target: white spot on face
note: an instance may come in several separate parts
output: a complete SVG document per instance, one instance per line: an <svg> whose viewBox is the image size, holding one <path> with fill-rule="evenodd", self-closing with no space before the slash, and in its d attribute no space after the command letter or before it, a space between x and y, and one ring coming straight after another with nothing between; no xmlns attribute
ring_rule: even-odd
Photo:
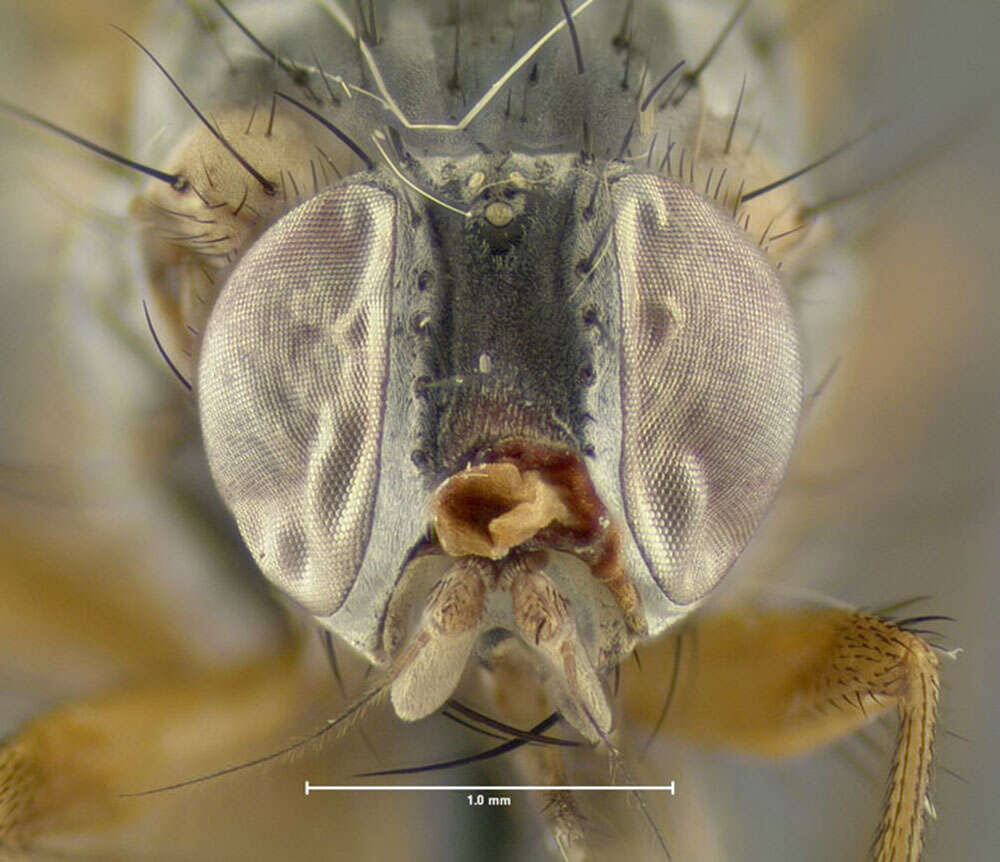
<svg viewBox="0 0 1000 862"><path fill-rule="evenodd" d="M484 215L487 221L492 225L496 227L504 227L512 221L514 217L514 212L512 208L509 204L502 202L491 202L485 209Z"/></svg>

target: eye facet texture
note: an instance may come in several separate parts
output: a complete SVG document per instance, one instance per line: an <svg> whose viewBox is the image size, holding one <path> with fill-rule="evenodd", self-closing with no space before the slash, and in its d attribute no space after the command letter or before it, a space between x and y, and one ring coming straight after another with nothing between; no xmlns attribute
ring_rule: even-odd
<svg viewBox="0 0 1000 862"><path fill-rule="evenodd" d="M621 348L623 429L621 480L626 519L648 569L669 598L683 605L705 596L718 582L748 542L778 486L792 446L800 404L800 371L794 331L778 274L743 231L705 199L673 180L650 174L632 174L614 183L615 241L620 279L622 320Z"/></svg>
<svg viewBox="0 0 1000 862"><path fill-rule="evenodd" d="M271 581L316 614L330 614L342 604L356 577L368 543L375 500L383 410L383 391L388 369L390 298L395 241L395 199L383 190L351 184L319 194L285 216L258 241L234 270L212 310L202 349L198 378L202 431L214 479L258 565Z"/></svg>

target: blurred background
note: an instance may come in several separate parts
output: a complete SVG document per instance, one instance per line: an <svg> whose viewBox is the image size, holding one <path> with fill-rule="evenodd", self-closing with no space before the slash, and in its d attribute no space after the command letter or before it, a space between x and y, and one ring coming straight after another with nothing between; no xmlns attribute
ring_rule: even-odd
<svg viewBox="0 0 1000 862"><path fill-rule="evenodd" d="M929 860L990 860L1000 844L1000 744L994 726L1000 713L997 573L1000 562L1000 242L1000 115L994 94L1000 75L1000 6L989 0L819 3L793 0L789 31L797 50L809 154L822 154L876 121L879 130L815 175L816 187L831 196L912 167L870 195L831 210L843 248L855 251L863 273L858 300L837 352L838 369L810 411L787 483L762 536L733 574L788 595L818 593L872 609L923 596L907 613L954 616L938 625L946 644L963 649L957 661L944 660L935 798L938 818L927 836ZM127 183L108 190L104 168L74 148L0 115L0 519L0 734L47 706L127 680L190 665L216 667L274 643L279 625L253 590L206 586L214 569L246 565L142 483L152 460L177 437L177 386L125 344L98 366L123 373L95 376L79 345L97 344L84 331L102 318L88 298L114 296L129 267L93 262L124 248ZM333 765L367 760L365 745L354 735L325 755L268 772L295 777L275 791L257 776L227 782L225 795L206 787L158 828L173 848L142 851L147 858L199 858L211 833L214 851L267 859L284 850L357 858L410 857L513 858L539 839L528 818L494 812L471 815L463 800L393 798L392 804L342 797L302 802L301 777L321 780ZM888 725L869 734L877 750L857 740L808 759L769 765L717 753L664 749L665 780L697 774L701 830L739 837L719 859L860 859L877 819L892 731ZM0 96L110 146L125 140L135 50L106 24L141 32L143 0L0 0ZM369 732L390 764L432 749L444 722L399 734L398 726L378 718ZM138 404L128 421L107 408L110 394Z"/></svg>

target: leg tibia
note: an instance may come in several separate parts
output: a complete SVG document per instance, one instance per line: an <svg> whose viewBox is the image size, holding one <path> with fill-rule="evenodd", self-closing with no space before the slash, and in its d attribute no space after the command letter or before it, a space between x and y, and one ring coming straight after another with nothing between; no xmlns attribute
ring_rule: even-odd
<svg viewBox="0 0 1000 862"><path fill-rule="evenodd" d="M812 750L866 725L870 720L895 708L901 718L886 807L874 850L879 862L914 860L919 857L930 775L938 689L937 658L931 647L916 634L874 615L844 610L822 610L751 612L743 609L701 616L661 643L641 651L645 673L625 687L628 709L654 728L659 720L664 703L664 686L648 684L651 663L659 679L670 680L676 667L676 681L662 729L702 743L774 757L794 755Z"/></svg>

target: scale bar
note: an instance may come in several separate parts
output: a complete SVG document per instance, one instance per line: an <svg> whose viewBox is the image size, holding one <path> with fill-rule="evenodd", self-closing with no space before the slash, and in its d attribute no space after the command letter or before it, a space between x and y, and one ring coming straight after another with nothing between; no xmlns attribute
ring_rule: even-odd
<svg viewBox="0 0 1000 862"><path fill-rule="evenodd" d="M563 790L572 791L666 791L675 796L675 781L665 785L614 786L596 785L551 785L547 786L525 785L347 785L323 785L311 784L307 779L304 786L305 796L314 791L381 791L385 792L402 791L555 791Z"/></svg>

